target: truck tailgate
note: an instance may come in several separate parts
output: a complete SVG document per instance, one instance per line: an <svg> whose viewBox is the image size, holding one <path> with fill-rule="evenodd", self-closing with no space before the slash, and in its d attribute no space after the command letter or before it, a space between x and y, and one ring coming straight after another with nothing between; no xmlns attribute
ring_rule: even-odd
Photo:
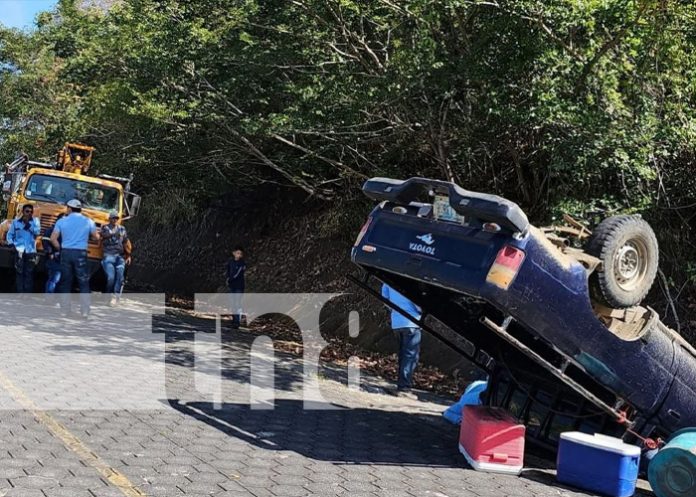
<svg viewBox="0 0 696 497"><path fill-rule="evenodd" d="M479 295L482 286L499 250L512 237L502 233L491 233L465 226L397 214L383 210L375 217L361 241L354 250L354 260L359 263L404 274L410 277L474 295Z"/></svg>

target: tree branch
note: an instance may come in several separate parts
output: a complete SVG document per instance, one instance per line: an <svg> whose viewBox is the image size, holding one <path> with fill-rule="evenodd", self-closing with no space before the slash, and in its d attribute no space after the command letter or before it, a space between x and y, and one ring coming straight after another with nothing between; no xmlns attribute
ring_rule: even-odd
<svg viewBox="0 0 696 497"><path fill-rule="evenodd" d="M629 30L638 24L644 13L647 8L647 4L642 4L635 18L632 22L625 25L612 37L604 43L589 61L585 64L581 73L575 85L576 91L581 90L584 86L587 78L593 69L603 56L607 54L612 49L616 47Z"/></svg>
<svg viewBox="0 0 696 497"><path fill-rule="evenodd" d="M230 126L225 126L230 133L243 143L249 152L260 160L263 164L279 173L293 184L299 187L312 196L315 196L323 200L328 200L328 198L325 194L326 192L319 193L308 183L306 181L291 174L278 165L270 159L247 138Z"/></svg>
<svg viewBox="0 0 696 497"><path fill-rule="evenodd" d="M313 156L325 162L346 172L350 175L365 179L369 177L353 169L339 161L334 160L323 156L292 141L288 140L277 134L273 134L272 137L281 142L305 153L311 156Z"/></svg>

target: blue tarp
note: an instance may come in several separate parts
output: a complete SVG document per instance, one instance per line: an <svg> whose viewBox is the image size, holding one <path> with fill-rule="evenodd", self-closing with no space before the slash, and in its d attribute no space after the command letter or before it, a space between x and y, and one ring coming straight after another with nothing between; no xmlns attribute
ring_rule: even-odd
<svg viewBox="0 0 696 497"><path fill-rule="evenodd" d="M488 383L487 381L474 381L466 388L464 393L458 401L443 412L443 417L450 422L454 424L460 424L464 406L469 405L481 405L481 394L487 389Z"/></svg>

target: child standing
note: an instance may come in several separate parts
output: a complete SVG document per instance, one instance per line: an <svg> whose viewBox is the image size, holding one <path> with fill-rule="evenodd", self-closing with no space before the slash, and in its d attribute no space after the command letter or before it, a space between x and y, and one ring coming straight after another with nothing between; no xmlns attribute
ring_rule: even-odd
<svg viewBox="0 0 696 497"><path fill-rule="evenodd" d="M235 330L240 327L242 310L242 297L245 287L245 276L246 264L244 260L244 251L242 247L236 246L232 253L232 257L227 264L227 282L231 297L231 306L233 313L232 326Z"/></svg>

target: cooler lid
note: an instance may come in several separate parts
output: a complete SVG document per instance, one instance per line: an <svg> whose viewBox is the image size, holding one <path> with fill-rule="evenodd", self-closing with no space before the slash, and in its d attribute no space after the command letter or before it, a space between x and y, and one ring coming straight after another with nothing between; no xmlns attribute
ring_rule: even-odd
<svg viewBox="0 0 696 497"><path fill-rule="evenodd" d="M602 450L617 453L626 456L639 456L641 452L640 447L623 442L621 439L598 434L593 435L580 432L566 432L561 434L561 439Z"/></svg>
<svg viewBox="0 0 696 497"><path fill-rule="evenodd" d="M476 417L479 422L499 424L501 423L516 426L521 425L510 413L501 407L478 405L468 405L464 407L463 412L465 416L470 414Z"/></svg>

